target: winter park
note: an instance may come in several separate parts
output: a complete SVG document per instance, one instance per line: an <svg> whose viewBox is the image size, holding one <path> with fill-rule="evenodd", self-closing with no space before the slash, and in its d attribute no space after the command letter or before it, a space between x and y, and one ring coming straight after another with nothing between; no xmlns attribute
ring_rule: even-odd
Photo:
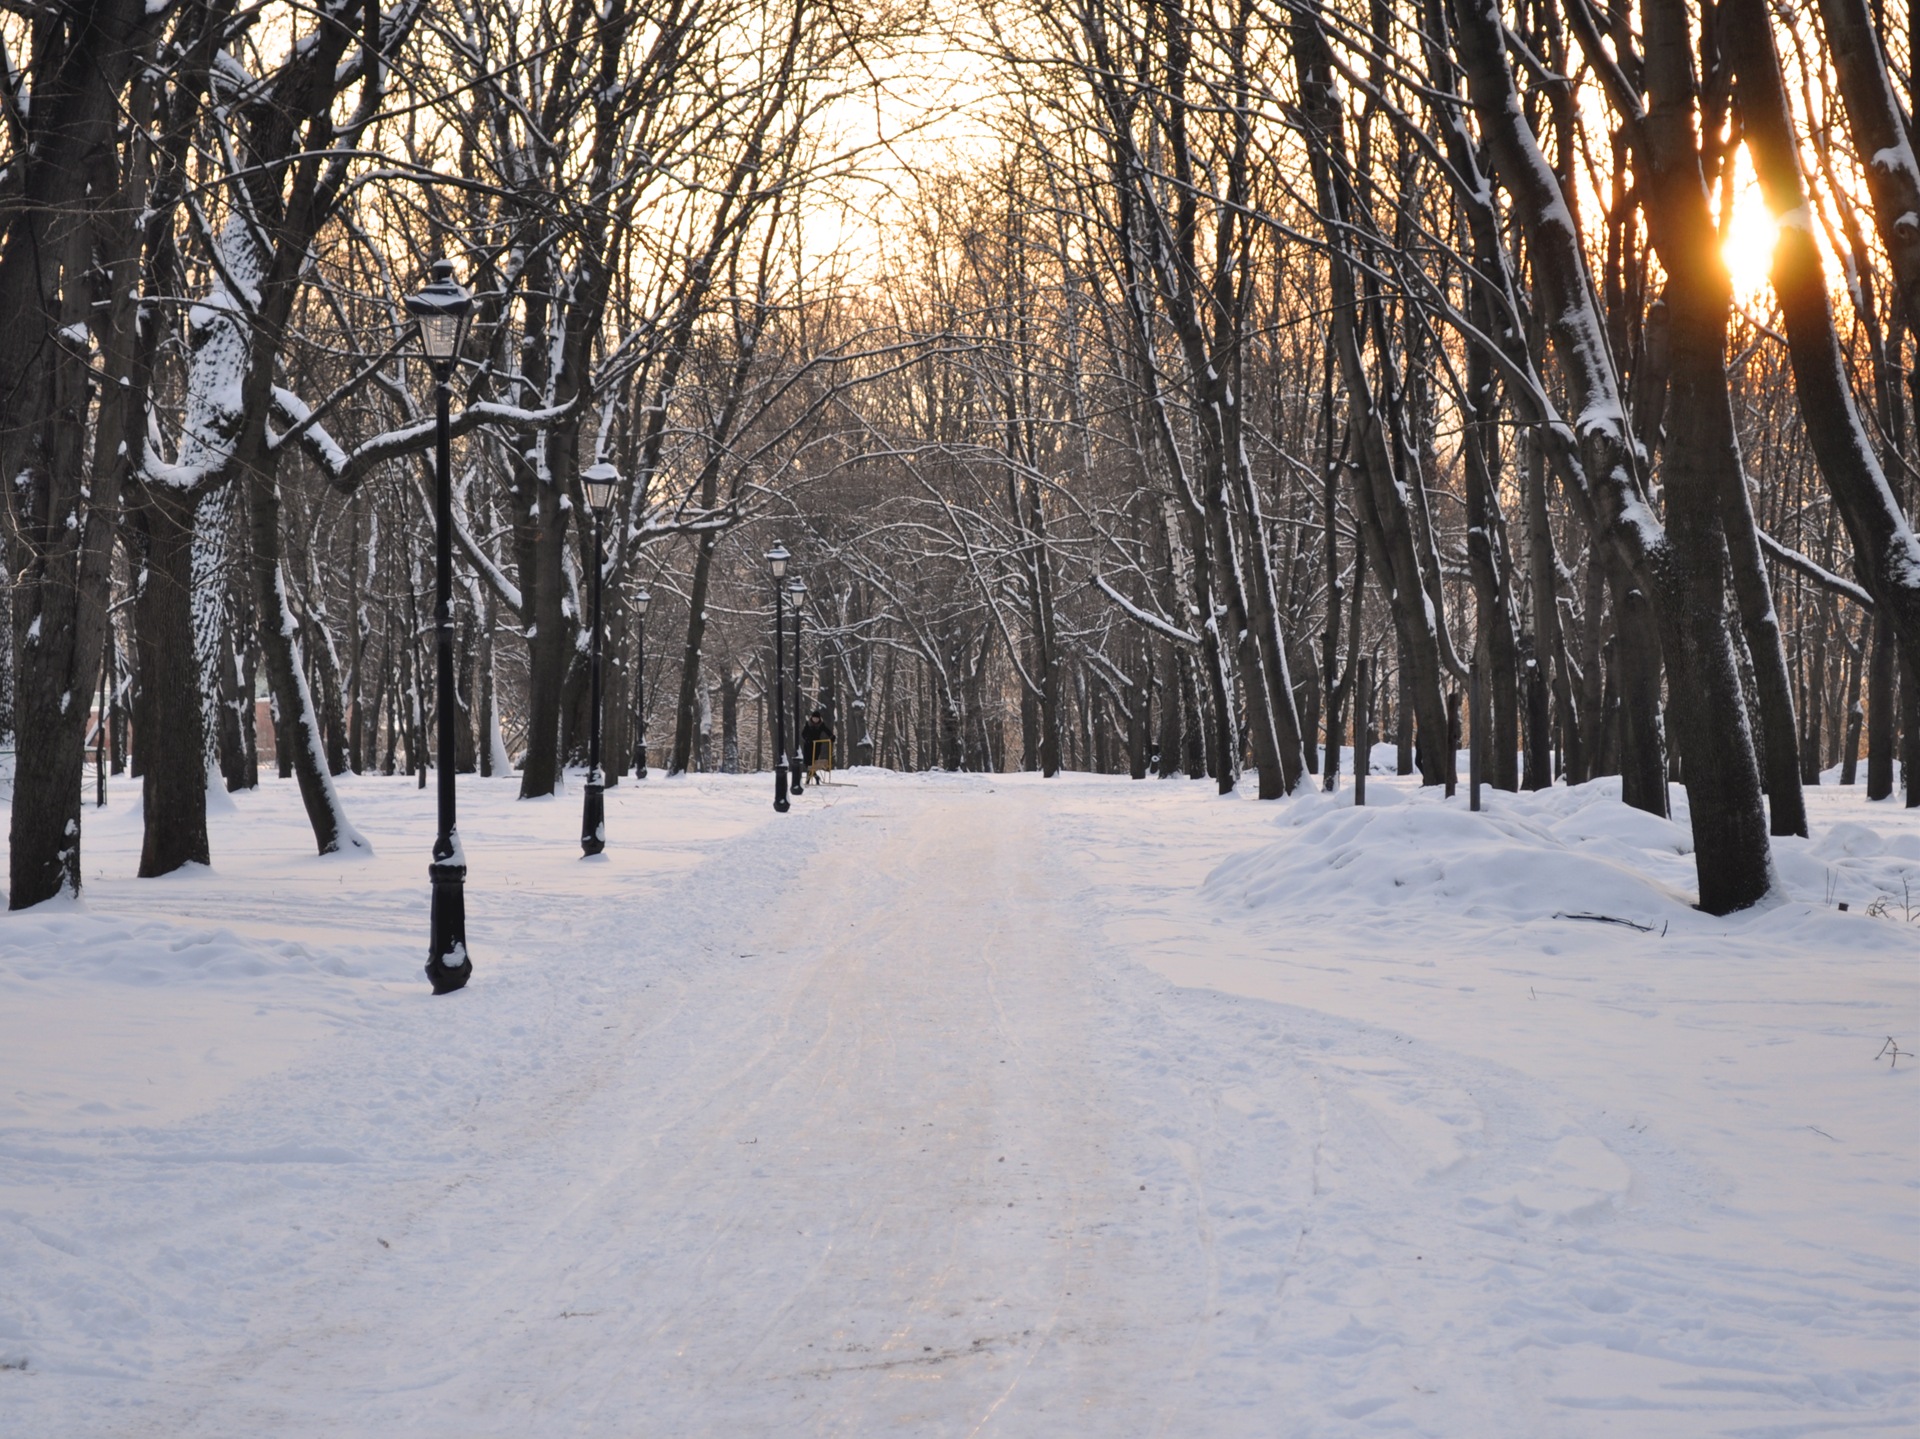
<svg viewBox="0 0 1920 1439"><path fill-rule="evenodd" d="M1911 136L1915 25L1866 0L1236 0L827 7L796 0L260 0L0 0L0 797L9 845L0 944L0 1439L753 1439L785 1435L1231 1439L1733 1439L1920 1434L1920 175Z"/></svg>

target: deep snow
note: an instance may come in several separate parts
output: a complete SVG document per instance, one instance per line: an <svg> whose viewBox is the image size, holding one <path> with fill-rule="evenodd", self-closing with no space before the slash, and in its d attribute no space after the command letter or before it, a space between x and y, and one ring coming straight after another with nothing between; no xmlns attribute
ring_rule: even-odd
<svg viewBox="0 0 1920 1439"><path fill-rule="evenodd" d="M399 780L348 781L342 793L375 858L313 859L294 786L272 781L213 818L214 870L134 882L139 820L126 781L88 822L86 899L0 920L0 1436L1173 1435L1681 1436L1920 1431L1920 1164L1912 1064L1878 1051L1919 1048L1920 817L1831 786L1810 793L1815 838L1779 844L1782 898L1728 921L1694 913L1686 827L1624 810L1610 785L1490 798L1485 815L1376 775L1365 811L1345 791L1264 805L1185 782L861 774L772 815L767 777L629 782L609 791L606 858L577 859L577 796L519 804L510 782L461 781L475 983L435 1000L422 978L433 796Z"/></svg>

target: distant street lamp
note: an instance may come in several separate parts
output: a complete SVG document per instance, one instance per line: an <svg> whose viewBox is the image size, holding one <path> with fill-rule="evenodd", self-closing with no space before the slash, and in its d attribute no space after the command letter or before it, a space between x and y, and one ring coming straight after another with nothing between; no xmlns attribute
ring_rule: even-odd
<svg viewBox="0 0 1920 1439"><path fill-rule="evenodd" d="M441 258L433 263L431 284L405 301L407 311L416 319L423 349L434 370L437 417L436 552L436 706L438 722L438 828L429 869L432 890L429 957L425 969L436 995L462 989L471 977L472 965L465 941L464 916L465 857L457 835L455 800L455 733L456 705L453 658L450 443L450 381L472 311L472 295L454 279L452 262Z"/></svg>
<svg viewBox="0 0 1920 1439"><path fill-rule="evenodd" d="M802 686L802 662L801 649L802 627L802 608L807 590L804 578L796 573L789 580L786 587L794 611L793 678L795 695L794 706L794 729L795 757L793 765L792 787L797 793L803 786L803 778L807 770L806 757L800 750L804 725L804 700Z"/></svg>
<svg viewBox="0 0 1920 1439"><path fill-rule="evenodd" d="M644 779L648 776L647 757L646 716L644 702L644 664L645 622L651 599L650 593L643 587L634 596L632 604L637 621L635 696L636 758L636 779Z"/></svg>
<svg viewBox="0 0 1920 1439"><path fill-rule="evenodd" d="M602 676L601 666L602 618L603 522L612 505L619 476L613 465L599 462L581 473L581 486L593 518L592 595L590 682L589 769L584 794L581 840L582 852L589 857L600 854L605 848L604 797L604 776L601 770Z"/></svg>
<svg viewBox="0 0 1920 1439"><path fill-rule="evenodd" d="M782 611L782 582L791 555L777 542L764 556L774 583L775 610L774 629L776 652L774 669L775 691L773 708L775 763L775 811L783 813L789 811L787 754L784 727L783 652L784 618Z"/></svg>

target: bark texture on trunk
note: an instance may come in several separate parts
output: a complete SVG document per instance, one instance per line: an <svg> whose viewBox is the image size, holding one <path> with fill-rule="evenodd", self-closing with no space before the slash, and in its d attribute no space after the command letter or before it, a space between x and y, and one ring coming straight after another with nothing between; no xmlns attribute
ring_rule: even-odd
<svg viewBox="0 0 1920 1439"><path fill-rule="evenodd" d="M1511 593L1512 568L1498 497L1498 410L1491 361L1482 347L1472 346L1468 359L1469 420L1464 442L1467 477L1468 560L1476 601L1475 666L1483 676L1482 703L1473 710L1474 746L1483 759L1488 784L1510 792L1520 788L1519 648L1514 626Z"/></svg>
<svg viewBox="0 0 1920 1439"><path fill-rule="evenodd" d="M701 696L703 692L702 657L707 620L705 612L717 535L711 531L701 534L696 547L695 561L689 592L688 628L683 648L680 681L676 705L676 728L667 767L668 775L684 774L694 767L702 710Z"/></svg>
<svg viewBox="0 0 1920 1439"><path fill-rule="evenodd" d="M210 864L205 792L210 776L191 605L195 576L192 558L196 497L159 487L145 487L139 513L145 540L145 577L135 607L135 631L147 693L144 773L142 777L143 844L138 874L144 878L170 873L189 863Z"/></svg>

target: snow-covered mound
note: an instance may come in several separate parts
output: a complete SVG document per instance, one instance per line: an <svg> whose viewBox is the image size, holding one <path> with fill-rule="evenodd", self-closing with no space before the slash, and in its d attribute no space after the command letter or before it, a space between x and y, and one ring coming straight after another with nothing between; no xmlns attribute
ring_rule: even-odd
<svg viewBox="0 0 1920 1439"><path fill-rule="evenodd" d="M0 995L39 982L75 980L147 986L248 987L267 978L360 977L365 971L342 958L339 945L321 946L317 951L296 940L244 938L229 928L185 926L173 920L138 920L116 915L90 913L76 905L44 905L11 919L0 931Z"/></svg>
<svg viewBox="0 0 1920 1439"><path fill-rule="evenodd" d="M1530 796L1497 795L1480 814L1469 811L1463 794L1447 802L1436 792L1372 786L1367 807L1355 807L1351 793L1316 794L1290 803L1279 825L1289 833L1271 845L1227 860L1207 881L1210 894L1254 907L1278 904L1313 913L1408 906L1473 917L1500 916L1520 921L1570 912L1596 912L1656 925L1689 907L1692 863L1690 835L1684 826L1620 804L1617 780Z"/></svg>
<svg viewBox="0 0 1920 1439"><path fill-rule="evenodd" d="M1351 792L1313 793L1290 800L1276 822L1282 837L1220 863L1205 883L1208 897L1253 908L1273 906L1316 917L1387 912L1515 921L1600 915L1658 929L1691 916L1697 887L1684 789L1672 789L1676 819L1663 819L1621 804L1617 777L1527 795L1484 790L1482 812L1470 812L1464 791L1446 800L1438 790L1374 783L1366 807L1355 807ZM1805 902L1836 913L1840 903L1857 912L1871 908L1920 914L1920 835L1908 830L1885 833L1866 822L1844 821L1816 830L1813 839L1775 839L1774 856L1779 885L1767 907Z"/></svg>

